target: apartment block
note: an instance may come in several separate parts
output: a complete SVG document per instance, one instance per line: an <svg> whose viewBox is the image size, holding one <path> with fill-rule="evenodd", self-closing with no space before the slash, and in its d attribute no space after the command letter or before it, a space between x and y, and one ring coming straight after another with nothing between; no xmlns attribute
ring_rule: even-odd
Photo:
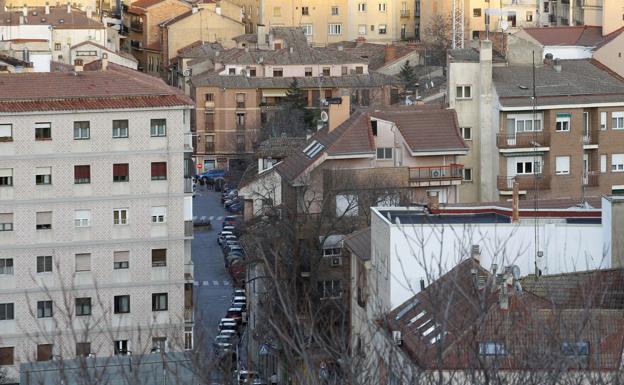
<svg viewBox="0 0 624 385"><path fill-rule="evenodd" d="M490 201L510 198L516 181L519 185L519 192L523 198L567 198L574 199L605 194L621 194L624 186L624 149L622 145L624 121L624 82L598 62L590 60L562 60L538 62L534 71L531 65L510 65L500 61L492 64L490 42L484 41L479 52L472 50L451 51L449 69L449 102L457 111L460 126L478 127L478 136L474 136L470 162L481 164L478 188L466 193L466 200ZM535 79L535 99L533 99L533 79Z"/></svg>
<svg viewBox="0 0 624 385"><path fill-rule="evenodd" d="M30 73L3 75L0 87L0 262L0 367L7 367L13 377L18 363L94 355L104 357L119 354L139 354L156 350L181 350L191 348L193 324L191 296L193 273L190 251L192 236L192 193L188 162L191 153L190 118L191 100L178 91L153 78L113 64L102 63L103 70L65 73Z"/></svg>
<svg viewBox="0 0 624 385"><path fill-rule="evenodd" d="M554 8L553 21L560 25L579 25L600 26L604 28L605 35L624 27L624 4L617 0L577 0L575 1L567 0L550 1Z"/></svg>

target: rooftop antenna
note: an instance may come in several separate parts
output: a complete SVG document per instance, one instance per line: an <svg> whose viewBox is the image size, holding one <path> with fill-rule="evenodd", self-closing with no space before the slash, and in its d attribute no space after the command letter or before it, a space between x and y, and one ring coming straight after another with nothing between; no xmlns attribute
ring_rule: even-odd
<svg viewBox="0 0 624 385"><path fill-rule="evenodd" d="M464 43L465 39L464 32L464 0L453 0L452 7L452 41L451 48L454 49L464 48Z"/></svg>

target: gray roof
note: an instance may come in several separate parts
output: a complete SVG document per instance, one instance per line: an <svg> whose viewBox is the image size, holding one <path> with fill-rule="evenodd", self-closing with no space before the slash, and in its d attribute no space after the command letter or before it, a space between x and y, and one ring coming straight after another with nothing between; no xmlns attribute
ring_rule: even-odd
<svg viewBox="0 0 624 385"><path fill-rule="evenodd" d="M367 261L371 260L371 228L370 227L357 231L349 235L344 239L344 243L349 250L363 261Z"/></svg>
<svg viewBox="0 0 624 385"><path fill-rule="evenodd" d="M195 87L204 86L209 87L232 88L252 88L271 89L269 88L283 89L288 88L295 78L293 77L272 77L268 78L252 77L248 77L240 75L220 75L214 72L206 72L193 77L191 81ZM399 82L395 77L373 72L367 74L351 75L336 77L324 77L322 81L322 88L364 88L375 87L394 84L399 84ZM304 89L315 88L319 88L319 77L297 77L299 87Z"/></svg>
<svg viewBox="0 0 624 385"><path fill-rule="evenodd" d="M538 106L569 103L614 102L624 102L624 81L591 60L561 60L562 71L557 73L550 64L537 67L535 72L536 82L536 90ZM498 95L503 106L530 106L532 91L532 66L521 66L493 67L493 81Z"/></svg>
<svg viewBox="0 0 624 385"><path fill-rule="evenodd" d="M264 158L269 157L277 159L283 158L300 149L306 142L306 137L274 137L265 140L260 143L254 154L256 158Z"/></svg>
<svg viewBox="0 0 624 385"><path fill-rule="evenodd" d="M113 385L138 384L158 384L162 383L175 384L187 384L191 385L204 383L193 371L194 367L191 354L183 352L161 354L159 353L142 355L53 360L42 362L28 362L20 365L20 384L48 385L88 383L92 382ZM84 376L92 376L91 381ZM163 371L163 358L165 369Z"/></svg>
<svg viewBox="0 0 624 385"><path fill-rule="evenodd" d="M480 54L476 49L470 48L468 49L455 49L449 50L449 54L451 61L458 62L466 61L469 62L479 62Z"/></svg>
<svg viewBox="0 0 624 385"><path fill-rule="evenodd" d="M340 51L323 48L312 48L306 45L289 48L283 48L275 50L266 50L235 48L225 51L215 60L225 65L229 64L252 65L261 63L275 65L302 65L331 64L367 64L367 60L353 55L345 51Z"/></svg>
<svg viewBox="0 0 624 385"><path fill-rule="evenodd" d="M216 56L216 52L224 50L223 46L219 43L215 42L204 42L198 41L178 50L178 56L186 58L212 58Z"/></svg>

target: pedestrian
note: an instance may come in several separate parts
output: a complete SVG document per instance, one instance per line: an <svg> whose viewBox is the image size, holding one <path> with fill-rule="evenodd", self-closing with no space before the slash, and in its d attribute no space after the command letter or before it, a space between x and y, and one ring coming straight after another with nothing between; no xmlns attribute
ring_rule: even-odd
<svg viewBox="0 0 624 385"><path fill-rule="evenodd" d="M270 379L271 385L277 385L278 382L277 375L274 371L273 373L270 377Z"/></svg>

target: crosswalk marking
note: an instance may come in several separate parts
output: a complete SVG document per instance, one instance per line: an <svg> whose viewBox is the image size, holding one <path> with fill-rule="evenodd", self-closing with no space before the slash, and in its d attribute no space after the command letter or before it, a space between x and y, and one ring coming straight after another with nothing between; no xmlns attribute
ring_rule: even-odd
<svg viewBox="0 0 624 385"><path fill-rule="evenodd" d="M230 285L230 282L228 281L223 281L223 285L226 286Z"/></svg>
<svg viewBox="0 0 624 385"><path fill-rule="evenodd" d="M200 286L201 283L198 281L194 281L194 286Z"/></svg>
<svg viewBox="0 0 624 385"><path fill-rule="evenodd" d="M218 286L219 285L219 281L213 281L213 285L216 286Z"/></svg>
<svg viewBox="0 0 624 385"><path fill-rule="evenodd" d="M219 285L225 286L229 286L233 283L230 282L232 281L226 280L221 281L215 280L211 281L194 281L194 286L221 286Z"/></svg>
<svg viewBox="0 0 624 385"><path fill-rule="evenodd" d="M203 281L203 285L206 286L208 286L209 285L209 281Z"/></svg>
<svg viewBox="0 0 624 385"><path fill-rule="evenodd" d="M214 216L210 216L209 219L211 221L213 221L215 217Z"/></svg>

